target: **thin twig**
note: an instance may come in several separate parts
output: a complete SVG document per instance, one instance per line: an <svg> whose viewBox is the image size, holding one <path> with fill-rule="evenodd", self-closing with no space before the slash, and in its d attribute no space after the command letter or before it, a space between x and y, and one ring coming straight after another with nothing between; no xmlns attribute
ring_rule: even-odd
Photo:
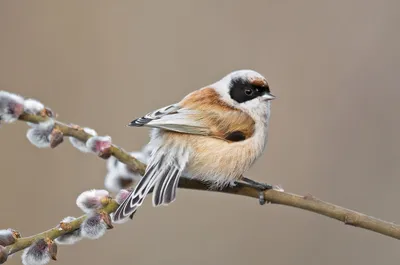
<svg viewBox="0 0 400 265"><path fill-rule="evenodd" d="M265 198L269 203L284 205L302 209L309 211L335 219L349 225L362 228L382 234L393 238L400 239L400 225L385 221L320 200L311 195L301 196L291 193L274 190L268 190L264 192ZM15 243L7 247L9 255L30 246L36 239L48 237L53 239L79 228L81 224L85 219L87 215L83 215L70 223L69 228L65 230L55 227L51 229L33 236L18 239ZM179 187L187 189L219 192L244 196L259 199L259 190L240 183L233 187L228 187L221 190L210 190L208 185L200 181L193 179L181 178L179 182ZM145 170L146 166L121 148L113 144L111 150L111 154L121 162L130 167L133 171L143 175ZM64 136L73 137L84 142L92 136L77 126L71 125L67 125L55 120L55 128L61 131ZM43 116L24 113L18 119L26 122L39 123L49 119ZM111 201L104 209L105 212L112 213L117 209L118 205L115 201Z"/></svg>

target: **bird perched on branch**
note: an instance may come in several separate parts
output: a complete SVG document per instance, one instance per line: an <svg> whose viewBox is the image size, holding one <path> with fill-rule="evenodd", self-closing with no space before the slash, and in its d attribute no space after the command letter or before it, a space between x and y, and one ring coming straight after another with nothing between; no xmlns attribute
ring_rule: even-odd
<svg viewBox="0 0 400 265"><path fill-rule="evenodd" d="M270 112L270 101L275 98L270 92L269 86L265 78L260 74L251 70L238 70L227 75L217 82L190 93L179 102L154 111L131 122L129 126L140 127L144 126L152 128L151 139L149 144L154 147L145 173L127 199L119 206L114 215L114 220L118 221L132 215L143 202L147 194L153 189L153 206L168 204L175 200L180 176L199 179L210 183L213 188L221 188L240 180L262 191L273 187L270 185L256 182L242 176L264 151L267 141ZM260 192L260 203L263 203L262 192Z"/></svg>

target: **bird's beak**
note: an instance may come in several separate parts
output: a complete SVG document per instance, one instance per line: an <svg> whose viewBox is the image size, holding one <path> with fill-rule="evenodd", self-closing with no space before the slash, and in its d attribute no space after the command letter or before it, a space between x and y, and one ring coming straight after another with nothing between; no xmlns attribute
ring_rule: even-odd
<svg viewBox="0 0 400 265"><path fill-rule="evenodd" d="M262 98L265 100L272 100L276 98L275 96L269 93L264 93L266 94L262 95Z"/></svg>

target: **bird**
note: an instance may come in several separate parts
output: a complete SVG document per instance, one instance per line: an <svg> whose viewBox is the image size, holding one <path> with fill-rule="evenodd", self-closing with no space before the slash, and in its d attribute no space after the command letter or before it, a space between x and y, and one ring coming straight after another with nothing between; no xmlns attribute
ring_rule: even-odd
<svg viewBox="0 0 400 265"><path fill-rule="evenodd" d="M156 110L130 122L129 126L151 128L149 145L153 148L144 174L130 194L119 206L114 214L114 220L117 221L133 215L141 205L149 192L153 191L152 201L154 206L167 205L174 201L180 177L193 178L209 183L210 188L223 188L239 181L263 191L274 187L265 183L261 183L242 176L263 153L267 143L270 116L271 102L276 97L271 93L267 79L255 70L234 70L215 83L203 87L190 93L179 102ZM260 204L266 203L262 197L264 193L260 191Z"/></svg>

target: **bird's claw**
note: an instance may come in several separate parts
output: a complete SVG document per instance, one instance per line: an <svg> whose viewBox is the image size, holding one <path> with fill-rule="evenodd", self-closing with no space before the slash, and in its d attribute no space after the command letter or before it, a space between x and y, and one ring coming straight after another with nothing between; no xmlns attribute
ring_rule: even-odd
<svg viewBox="0 0 400 265"><path fill-rule="evenodd" d="M264 191L259 191L259 203L260 205L264 205L266 202Z"/></svg>
<svg viewBox="0 0 400 265"><path fill-rule="evenodd" d="M244 177L242 180L249 185L254 188L259 190L259 203L260 205L264 205L267 201L266 202L264 191L275 188L272 185L264 183L257 182L255 181Z"/></svg>

